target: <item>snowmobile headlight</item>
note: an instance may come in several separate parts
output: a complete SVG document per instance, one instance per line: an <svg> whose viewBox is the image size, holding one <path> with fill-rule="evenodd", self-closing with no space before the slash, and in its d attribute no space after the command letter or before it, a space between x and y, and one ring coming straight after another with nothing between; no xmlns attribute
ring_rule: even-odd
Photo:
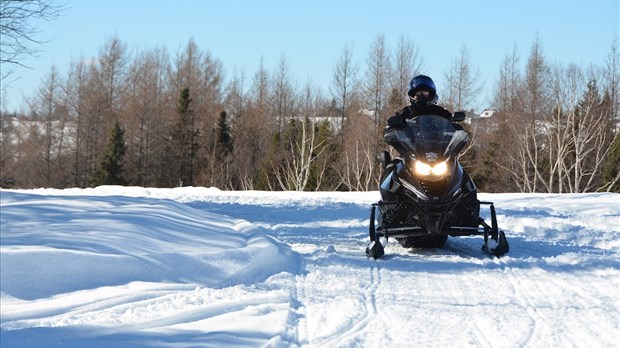
<svg viewBox="0 0 620 348"><path fill-rule="evenodd" d="M444 175L448 169L447 163L445 161L439 163L434 166L428 164L421 161L415 161L414 168L415 172L419 175L423 176L427 176L431 175L438 176Z"/></svg>
<svg viewBox="0 0 620 348"><path fill-rule="evenodd" d="M423 176L427 176L431 174L432 168L431 166L423 162L419 161L415 161L414 168L416 173Z"/></svg>
<svg viewBox="0 0 620 348"><path fill-rule="evenodd" d="M437 176L444 175L447 171L448 167L446 162L440 162L432 168L432 174Z"/></svg>

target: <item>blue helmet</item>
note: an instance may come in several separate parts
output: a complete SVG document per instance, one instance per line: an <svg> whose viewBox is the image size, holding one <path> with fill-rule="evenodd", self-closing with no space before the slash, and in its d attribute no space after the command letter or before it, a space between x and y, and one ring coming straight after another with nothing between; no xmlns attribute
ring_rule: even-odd
<svg viewBox="0 0 620 348"><path fill-rule="evenodd" d="M438 97L436 90L435 84L431 78L425 75L417 75L410 81L408 94L412 103L416 107L425 106L429 106L437 103ZM428 97L425 97L420 100L414 100L414 95L420 91L425 91L429 92Z"/></svg>

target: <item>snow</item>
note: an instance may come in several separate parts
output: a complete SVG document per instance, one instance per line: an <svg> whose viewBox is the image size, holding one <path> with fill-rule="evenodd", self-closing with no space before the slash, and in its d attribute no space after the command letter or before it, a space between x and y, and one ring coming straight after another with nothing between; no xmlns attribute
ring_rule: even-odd
<svg viewBox="0 0 620 348"><path fill-rule="evenodd" d="M171 189L104 186L91 189L1 190L0 279L1 347L383 347L442 347L465 346L483 347L562 346L617 347L620 337L620 195L611 193L571 194L479 194L480 200L495 201L500 226L506 233L512 250L500 260L481 253L481 237L450 238L444 249L408 250L391 241L382 260L367 259L363 251L368 240L369 205L379 199L379 192L235 192L195 187Z"/></svg>

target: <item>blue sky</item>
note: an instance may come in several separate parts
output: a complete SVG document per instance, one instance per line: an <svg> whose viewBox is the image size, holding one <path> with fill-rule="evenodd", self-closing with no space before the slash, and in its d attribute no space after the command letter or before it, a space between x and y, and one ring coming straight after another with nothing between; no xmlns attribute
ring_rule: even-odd
<svg viewBox="0 0 620 348"><path fill-rule="evenodd" d="M426 73L435 79L441 96L444 74L463 46L467 47L473 67L480 69L481 80L486 86L482 104L489 99L487 93L494 86L502 60L516 44L523 66L537 34L547 61L565 64L574 63L585 67L591 64L602 66L619 31L620 1L616 0L443 0L423 1L413 0L351 1L347 0L275 1L106 0L70 0L63 15L50 24L41 24L40 39L51 39L38 58L25 61L32 69L18 69L19 79L10 83L1 97L3 110L15 111L24 106L24 98L30 98L54 64L64 77L72 59L96 57L107 39L115 35L133 51L164 47L174 55L193 37L199 47L221 60L227 77L231 77L235 71L244 71L250 78L257 70L262 57L268 70L273 70L284 55L292 77L300 86L309 81L327 91L332 80L333 70L346 44L352 47L355 59L363 69L372 41L383 34L388 45L394 46L401 34L412 38L422 56Z"/></svg>

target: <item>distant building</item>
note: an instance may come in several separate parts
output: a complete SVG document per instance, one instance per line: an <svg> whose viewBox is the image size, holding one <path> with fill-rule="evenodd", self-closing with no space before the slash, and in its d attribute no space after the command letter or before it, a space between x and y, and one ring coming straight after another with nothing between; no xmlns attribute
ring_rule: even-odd
<svg viewBox="0 0 620 348"><path fill-rule="evenodd" d="M319 124L317 123L327 122L335 132L340 132L343 123L347 118L344 119L340 116L308 116L298 115L296 116L286 116L283 118L287 121L294 119L295 120L302 121L306 119L313 124ZM366 109L360 109L357 114L349 115L355 122L374 122L375 112L374 110Z"/></svg>
<svg viewBox="0 0 620 348"><path fill-rule="evenodd" d="M489 109L485 109L480 115L479 117L482 118L486 118L490 117L494 114L495 110Z"/></svg>

